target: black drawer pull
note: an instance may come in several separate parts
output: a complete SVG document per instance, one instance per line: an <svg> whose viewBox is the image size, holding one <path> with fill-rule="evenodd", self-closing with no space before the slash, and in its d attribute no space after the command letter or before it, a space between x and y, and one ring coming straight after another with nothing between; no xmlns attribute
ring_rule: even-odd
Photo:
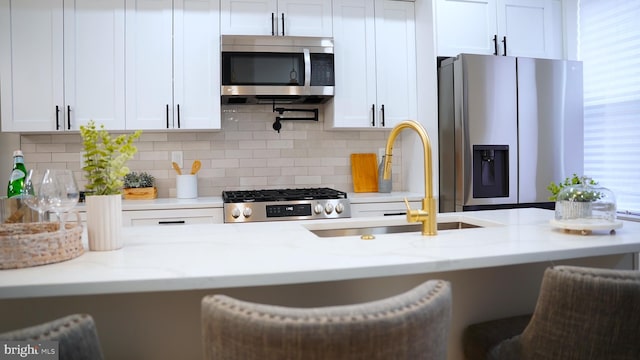
<svg viewBox="0 0 640 360"><path fill-rule="evenodd" d="M184 224L186 223L185 220L175 220L171 221L158 221L158 224L161 225L169 225Z"/></svg>

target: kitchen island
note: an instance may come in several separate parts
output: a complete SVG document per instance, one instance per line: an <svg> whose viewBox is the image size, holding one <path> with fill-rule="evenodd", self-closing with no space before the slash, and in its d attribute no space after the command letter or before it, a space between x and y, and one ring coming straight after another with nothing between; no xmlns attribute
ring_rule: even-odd
<svg viewBox="0 0 640 360"><path fill-rule="evenodd" d="M612 236L606 231L584 236L552 228L549 222L553 215L552 211L536 209L518 209L442 214L438 215L438 222L468 222L479 228L440 231L436 237L424 237L417 233L381 234L372 240L362 240L359 236L319 237L308 229L313 229L405 223L403 216L331 220L202 225L124 227L125 245L123 249L110 252L89 252L71 261L38 267L0 272L0 315L3 319L0 331L64 315L71 312L88 312L95 316L107 358L124 359L198 359L200 352L199 321L199 300L207 293L223 293L249 300L295 306L320 306L372 300L400 292L430 278L443 278L453 283L454 321L450 336L449 359L460 359L460 334L465 325L482 320L532 311L544 267L559 263L617 268L637 268L637 254L640 250L640 223L628 222Z"/></svg>

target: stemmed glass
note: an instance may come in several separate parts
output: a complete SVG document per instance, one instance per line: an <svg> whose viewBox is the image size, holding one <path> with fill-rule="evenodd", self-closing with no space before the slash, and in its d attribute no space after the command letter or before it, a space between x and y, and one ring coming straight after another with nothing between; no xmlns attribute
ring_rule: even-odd
<svg viewBox="0 0 640 360"><path fill-rule="evenodd" d="M38 212L39 216L39 221L41 222L45 220L45 212L50 210L49 204L40 196L39 191L44 176L42 171L34 169L30 169L27 174L21 196L23 202L30 208Z"/></svg>
<svg viewBox="0 0 640 360"><path fill-rule="evenodd" d="M72 171L67 169L47 169L44 174L39 192L39 196L44 202L48 204L49 209L55 213L60 222L60 229L65 230L65 220L63 214L68 211L74 208L78 201L79 197L79 192Z"/></svg>

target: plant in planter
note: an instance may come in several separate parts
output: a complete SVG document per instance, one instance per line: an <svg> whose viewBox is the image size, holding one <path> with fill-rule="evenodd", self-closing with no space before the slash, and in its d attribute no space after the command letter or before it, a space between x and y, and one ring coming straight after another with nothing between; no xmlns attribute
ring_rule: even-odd
<svg viewBox="0 0 640 360"><path fill-rule="evenodd" d="M112 195L121 194L124 183L123 177L129 173L129 168L125 166L126 162L132 158L138 149L133 145L133 141L139 138L141 134L141 129L131 134L123 134L116 137L112 137L102 124L98 130L94 121L90 121L87 126L80 126L80 133L83 141L84 153L84 164L83 168L87 181L86 188L91 195Z"/></svg>
<svg viewBox="0 0 640 360"><path fill-rule="evenodd" d="M151 175L145 172L131 172L124 176L124 198L130 200L138 200L153 199L157 198L157 189L155 186L155 178Z"/></svg>
<svg viewBox="0 0 640 360"><path fill-rule="evenodd" d="M552 181L547 188L551 193L549 200L556 202L555 218L558 220L563 220L591 218L593 210L593 203L603 197L602 192L595 190L592 186L597 184L597 182L587 177L578 177L575 173L571 178L567 178L562 182L557 184Z"/></svg>
<svg viewBox="0 0 640 360"><path fill-rule="evenodd" d="M578 177L576 173L570 178L567 177L564 181L557 184L553 182L550 183L547 188L552 194L549 198L550 201L558 201L558 196L562 190L570 186L574 186L565 194L561 200L584 202L594 201L600 199L603 195L598 191L592 190L589 186L594 185L597 185L597 182L587 177ZM578 187L573 185L590 185L588 186Z"/></svg>
<svg viewBox="0 0 640 360"><path fill-rule="evenodd" d="M84 149L84 164L83 169L87 180L86 191L87 227L90 250L116 250L123 246L121 234L122 222L122 190L124 183L123 177L129 173L129 168L125 166L126 162L132 158L138 150L132 143L142 135L140 130L130 134L123 134L113 138L103 125L97 128L93 120L85 126L80 126L80 132Z"/></svg>

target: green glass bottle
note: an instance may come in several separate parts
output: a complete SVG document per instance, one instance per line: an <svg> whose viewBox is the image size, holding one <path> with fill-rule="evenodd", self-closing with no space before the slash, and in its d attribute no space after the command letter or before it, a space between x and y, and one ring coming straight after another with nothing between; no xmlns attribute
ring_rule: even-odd
<svg viewBox="0 0 640 360"><path fill-rule="evenodd" d="M9 180L7 194L9 198L20 196L24 187L25 180L26 176L26 168L24 162L24 158L23 154L21 150L16 150L13 154L14 165Z"/></svg>

